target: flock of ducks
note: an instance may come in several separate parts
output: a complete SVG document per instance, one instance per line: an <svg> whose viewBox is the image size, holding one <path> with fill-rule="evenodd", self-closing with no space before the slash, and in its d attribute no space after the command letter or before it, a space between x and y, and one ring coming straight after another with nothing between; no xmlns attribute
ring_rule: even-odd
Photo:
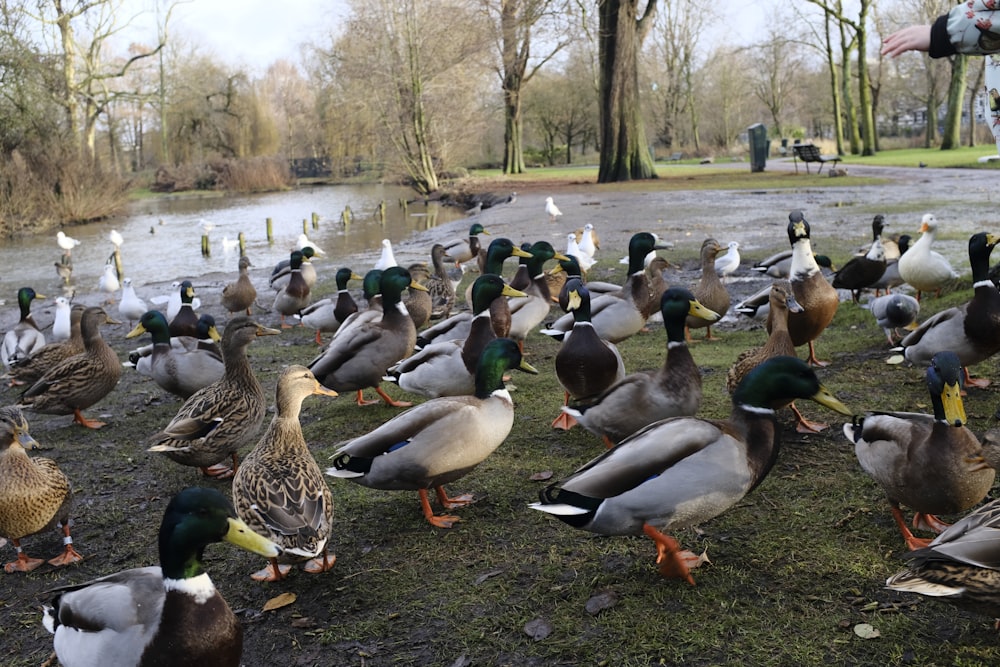
<svg viewBox="0 0 1000 667"><path fill-rule="evenodd" d="M553 369L565 392L565 405L552 427L568 430L578 423L608 448L562 480L547 485L531 506L579 529L603 535L646 535L654 542L660 574L694 583L691 571L707 559L683 549L670 532L710 520L734 506L767 477L781 446L777 410L790 406L806 431L824 428L799 416L793 401L811 400L851 419L843 428L863 469L882 486L910 555L910 569L889 579L889 587L936 596L999 617L1000 599L987 583L997 580L997 504L991 502L950 527L936 515L967 513L984 499L996 477L992 455L967 427L961 396L970 366L1000 351L1000 293L987 275L996 236L979 232L968 241L975 293L968 302L915 325L920 302L897 291L871 300L870 308L893 346L897 329L914 328L898 343L905 359L924 366L933 414L873 412L857 416L819 383L814 345L840 306L839 286L856 296L881 280L889 264L882 215L873 222L873 243L829 280L810 245L810 225L800 211L789 214L787 269L776 256L754 268L777 278L766 290L734 306L739 313L767 312L767 339L735 359L726 378L733 405L726 419L700 419L701 375L688 348L693 328L711 329L732 307L725 280L740 268L739 244L705 239L700 252L701 279L694 286L670 285L656 251L667 245L649 231L630 238L627 277L619 286L586 279L599 247L591 224L570 237L565 254L543 241L518 245L503 237L482 246L483 224L472 224L468 236L433 247L432 268L398 266L388 240L375 267L361 277L348 267L336 271L337 295L311 305L317 248L300 246L269 276L281 327L288 317L333 338L306 364L288 366L277 380L274 417L261 436L268 399L246 353L256 339L281 333L252 319L257 294L243 256L235 279L220 292L227 319L220 337L212 315L197 315L191 282L177 283L168 312L140 309L127 278L118 312L130 321L129 339L149 333L153 344L134 352L129 362L183 402L173 419L149 439L148 449L215 479L232 479L232 502L219 492L193 487L170 500L159 533L160 565L122 572L57 591L44 613L61 664L148 664L154 654L174 664L239 664L242 631L203 568L201 552L208 543L227 540L267 559L253 579L277 582L296 564L312 574L332 568L333 501L327 477L343 478L372 489L417 491L424 518L436 528L451 528L460 517L434 512L433 499L446 511L463 507L474 499L444 490L486 460L514 429L514 403L505 382L508 371L541 372L524 359L530 333L540 331L561 341ZM32 301L46 298L25 287L18 292L19 323L4 335L2 360L20 394L16 404L0 409L0 534L10 539L18 555L5 571L30 571L44 562L26 555L21 539L57 527L64 532L64 552L47 562L58 567L82 560L70 537L71 482L53 461L25 453L36 445L22 411L74 416L74 422L93 429L104 425L81 414L115 389L123 369L117 354L101 337L101 327L113 322L104 307L64 306L66 339L47 344L30 314ZM298 418L306 397L352 392L360 406L370 388L388 405L408 408L368 433L341 443L324 471L306 446ZM925 215L920 239L896 258L901 278L919 292L939 292L958 274L931 247L937 222ZM630 374L616 344L640 332L656 313L662 318L666 343L662 367ZM470 311L437 310L437 324L425 328L437 299L450 290L452 307L457 281L446 269L474 261L480 274L469 286ZM933 541L914 537L903 516L903 506L917 512L912 525L940 533ZM391 398L382 385L388 382L426 400L416 405ZM367 306L359 307L347 287L361 279ZM510 282L503 278L504 262L514 256L521 262ZM549 199L546 211L553 222L561 215ZM59 246L69 253L73 245L60 231ZM796 348L808 345L808 359L796 358ZM567 314L550 320L555 302ZM237 453L256 442L241 464Z"/></svg>

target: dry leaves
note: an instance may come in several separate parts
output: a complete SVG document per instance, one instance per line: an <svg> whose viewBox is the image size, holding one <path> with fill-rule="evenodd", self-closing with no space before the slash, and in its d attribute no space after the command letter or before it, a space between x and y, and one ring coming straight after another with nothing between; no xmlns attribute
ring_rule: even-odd
<svg viewBox="0 0 1000 667"><path fill-rule="evenodd" d="M284 592L268 600L263 607L262 611L266 612L275 610L289 605L295 602L297 598L296 593Z"/></svg>

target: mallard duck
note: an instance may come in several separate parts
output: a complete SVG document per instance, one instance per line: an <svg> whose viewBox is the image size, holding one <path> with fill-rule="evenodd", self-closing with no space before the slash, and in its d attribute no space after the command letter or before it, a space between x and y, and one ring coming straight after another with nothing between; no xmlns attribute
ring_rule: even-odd
<svg viewBox="0 0 1000 667"><path fill-rule="evenodd" d="M616 344L641 330L649 316L656 310L664 285L662 276L654 276L652 280L645 270L645 257L658 248L667 248L653 233L641 232L632 236L629 247L629 261L628 278L619 292L600 295L591 300L592 323L602 339ZM542 332L559 339L572 328L574 321L571 313L558 318Z"/></svg>
<svg viewBox="0 0 1000 667"><path fill-rule="evenodd" d="M365 487L388 490L417 490L425 517L430 524L442 528L449 528L460 519L454 515L435 516L429 502L427 490L434 488L441 504L446 510L472 503L472 496L447 497L443 486L464 476L483 461L505 440L513 425L513 403L503 381L504 371L514 368L536 375L536 370L524 361L514 341L502 338L493 341L484 349L476 369L476 387L474 395L435 398L402 413L367 434L341 445L334 455L334 465L326 471L328 475L347 478Z"/></svg>
<svg viewBox="0 0 1000 667"><path fill-rule="evenodd" d="M797 356L788 331L788 313L801 311L801 307L796 301L789 282L785 280L777 280L770 286L769 307L772 313L772 326L767 340L763 346L752 348L741 353L727 372L726 387L731 395L748 373L768 359L777 356Z"/></svg>
<svg viewBox="0 0 1000 667"><path fill-rule="evenodd" d="M310 289L315 285L318 276L312 260L316 255L315 250L312 246L307 245L299 249L302 255L302 260L299 269L303 279ZM281 291L287 286L291 276L291 262L290 258L278 262L273 269L269 282L269 286L276 291Z"/></svg>
<svg viewBox="0 0 1000 667"><path fill-rule="evenodd" d="M375 263L373 267L374 269L384 271L391 267L397 266L397 262L394 255L391 242L388 238L381 241L381 250L379 259Z"/></svg>
<svg viewBox="0 0 1000 667"><path fill-rule="evenodd" d="M5 333L2 346L0 350L0 357L5 367L9 370L13 364L28 358L46 344L45 336L39 329L30 312L31 300L47 298L30 287L23 287L18 290L17 297L20 313L19 323L13 328Z"/></svg>
<svg viewBox="0 0 1000 667"><path fill-rule="evenodd" d="M166 309L160 311L165 313L168 323L176 317L180 310L182 305L181 292L181 281L173 281L167 291L166 295L157 295L150 298L150 302L154 304L166 304ZM196 295L191 302L191 308L196 311L200 308L201 301Z"/></svg>
<svg viewBox="0 0 1000 667"><path fill-rule="evenodd" d="M197 338L190 338L182 344L174 345L164 315L159 311L154 310L145 312L136 326L125 337L134 338L144 333L150 333L153 340L152 350L148 357L140 357L135 366L139 372L152 378L161 389L184 399L188 398L197 391L221 379L225 369L222 357L218 350L199 347ZM219 339L214 324L209 330L212 340ZM143 364L142 359L148 359L148 364Z"/></svg>
<svg viewBox="0 0 1000 667"><path fill-rule="evenodd" d="M57 240L57 244L61 250L62 249L65 254L71 254L71 251L81 243L79 240L68 236L62 231L58 231L56 236Z"/></svg>
<svg viewBox="0 0 1000 667"><path fill-rule="evenodd" d="M900 506L904 505L915 511L914 526L941 532L946 525L936 518L935 514L953 514L966 511L981 501L991 488L996 472L984 458L982 445L973 433L964 426L966 419L961 396L961 368L957 355L945 350L935 354L926 372L926 380L934 411L933 415L901 412L887 413L871 413L844 426L844 433L855 446L855 452L862 468L882 486L890 503L892 514L908 547L914 549L926 546L929 540L915 538L906 525Z"/></svg>
<svg viewBox="0 0 1000 667"><path fill-rule="evenodd" d="M985 378L970 378L967 368L981 362L1000 351L1000 292L988 276L990 255L996 244L1000 242L1000 236L980 232L971 236L968 244L970 264L972 268L974 293L972 299L963 305L943 310L929 318L902 340L900 344L905 358L913 364L926 364L938 351L949 350L957 354L965 373L965 384L984 388L990 381ZM903 256L911 254L912 249Z"/></svg>
<svg viewBox="0 0 1000 667"><path fill-rule="evenodd" d="M419 285L419 288L411 288L407 289L406 295L403 299L403 303L416 329L421 329L429 322L433 306L432 298L426 284L431 275L430 271L424 263L410 264L407 269L411 276L411 282Z"/></svg>
<svg viewBox="0 0 1000 667"><path fill-rule="evenodd" d="M431 301L430 320L437 320L449 317L455 301L455 293L453 284L448 274L446 265L450 259L443 245L434 243L431 250L431 256L433 272L424 284L428 291Z"/></svg>
<svg viewBox="0 0 1000 667"><path fill-rule="evenodd" d="M462 264L478 257L481 246L479 234L491 235L480 223L476 222L471 225L469 229L469 235L467 239L463 238L453 239L443 244L446 254L451 260L457 264Z"/></svg>
<svg viewBox="0 0 1000 667"><path fill-rule="evenodd" d="M793 342L797 347L807 343L809 347L808 363L819 366L825 366L829 362L820 362L815 355L814 341L823 332L833 319L839 305L839 298L836 291L823 274L811 250L810 228L801 211L793 211L790 215L787 229L788 237L793 249L793 258L789 279L796 300L802 308L802 312L789 314L789 332Z"/></svg>
<svg viewBox="0 0 1000 667"><path fill-rule="evenodd" d="M937 222L933 214L924 214L920 228L921 236L898 261L898 268L901 279L916 290L918 301L923 291L934 291L938 297L945 284L959 276L945 257L931 249L937 229Z"/></svg>
<svg viewBox="0 0 1000 667"><path fill-rule="evenodd" d="M911 331L917 329L916 318L919 314L920 304L913 296L897 293L891 293L883 296L877 297L868 302L867 306L875 317L878 324L885 333L890 346L895 346L894 334L896 329L906 329Z"/></svg>
<svg viewBox="0 0 1000 667"><path fill-rule="evenodd" d="M45 561L29 557L21 548L20 539L56 527L64 534L64 551L47 562L54 566L62 566L81 561L83 557L74 548L70 532L69 511L72 499L71 483L54 461L47 458L27 456L26 450L38 445L29 434L29 426L20 409L15 406L0 407L0 535L9 538L16 550L17 559L4 565L6 573L33 571Z"/></svg>
<svg viewBox="0 0 1000 667"><path fill-rule="evenodd" d="M795 347L792 342L788 329L789 314L801 312L802 308L795 299L790 283L784 279L772 284L770 295L769 312L770 332L764 346L753 348L741 353L732 367L728 371L726 384L728 392L733 393L746 374L769 358L782 355L796 356ZM828 428L828 424L806 419L797 408L793 400L788 406L796 417L796 430L800 433L818 433Z"/></svg>
<svg viewBox="0 0 1000 667"><path fill-rule="evenodd" d="M282 548L280 559L292 562L308 561L303 568L308 572L317 573L329 570L337 558L326 549L332 530L333 496L322 472L308 448L302 433L299 417L303 400L310 395L337 396L336 392L323 387L308 369L300 365L293 365L285 369L278 379L276 391L276 413L264 434L236 472L232 485L232 498L238 514L255 533L266 536ZM267 567L251 576L254 580L271 581L284 579L291 565L279 563L279 556L274 556Z"/></svg>
<svg viewBox="0 0 1000 667"><path fill-rule="evenodd" d="M326 349L309 363L309 368L323 385L338 392L357 391L357 404L367 404L362 395L363 388L372 387L387 404L405 408L409 403L395 401L378 386L389 367L412 353L416 340L416 332L413 322L401 301L402 290L407 288L423 289L413 282L407 269L396 266L382 271L380 285L383 313L378 321L364 322L350 328L342 327Z"/></svg>
<svg viewBox="0 0 1000 667"><path fill-rule="evenodd" d="M121 365L115 352L103 339L100 332L100 324L120 324L108 317L102 307L90 307L85 310L81 319L81 333L84 343L84 351L65 360L50 369L20 396L19 407L46 414L63 415L74 414L74 422L88 428L95 429L105 426L104 422L86 419L81 411L90 407L105 397L117 385L122 372Z"/></svg>
<svg viewBox="0 0 1000 667"><path fill-rule="evenodd" d="M522 350L528 333L541 323L549 313L551 306L551 298L544 272L544 263L552 259L567 260L566 256L557 252L547 241L538 241L530 246L530 255L525 266L529 279L527 286L520 288L511 280L511 286L515 289L522 289L527 296L509 303L511 314L511 323L508 336L516 341Z"/></svg>
<svg viewBox="0 0 1000 667"><path fill-rule="evenodd" d="M853 302L858 303L861 291L874 285L883 275L887 266L884 247L879 236L876 236L867 252L864 256L857 256L852 258L835 273L832 282L833 288L850 290Z"/></svg>
<svg viewBox="0 0 1000 667"><path fill-rule="evenodd" d="M720 257L716 257L714 264L714 270L719 277L724 279L733 273L739 268L741 259L739 251L739 243L735 241L730 241L727 245L727 250L725 254Z"/></svg>
<svg viewBox="0 0 1000 667"><path fill-rule="evenodd" d="M44 609L43 625L54 635L54 647L60 666L79 667L99 664L144 667L155 665L237 667L241 664L243 633L241 625L204 570L203 551L209 544L225 541L270 559L280 553L279 546L251 531L237 516L231 502L215 489L187 488L173 497L165 510L158 537L160 566L130 569L81 584L56 589L56 595Z"/></svg>
<svg viewBox="0 0 1000 667"><path fill-rule="evenodd" d="M233 313L245 312L247 316L251 315L252 306L257 296L257 292L249 276L249 267L252 266L249 257L244 255L239 258L238 267L239 274L236 281L226 284L223 289L221 299L221 304L228 312Z"/></svg>
<svg viewBox="0 0 1000 667"><path fill-rule="evenodd" d="M550 196L545 199L545 212L548 217L550 222L555 222L557 218L563 215L561 211L554 202L553 197Z"/></svg>
<svg viewBox="0 0 1000 667"><path fill-rule="evenodd" d="M172 349L179 353L186 353L196 351L211 355L222 363L222 351L217 343L221 340L214 317L204 312L198 319L197 337L182 336L170 338L170 344ZM148 377L152 376L151 366L154 345L150 343L130 351L128 355L128 362L122 365L134 367L139 373Z"/></svg>
<svg viewBox="0 0 1000 667"><path fill-rule="evenodd" d="M72 334L72 317L71 313L72 309L70 302L66 297L61 296L55 298L56 310L53 321L51 340L54 343L64 342L70 338Z"/></svg>
<svg viewBox="0 0 1000 667"><path fill-rule="evenodd" d="M625 378L624 362L616 346L599 338L590 320L590 293L579 277L573 277L567 283L567 309L575 315L575 326L564 338L555 359L556 375L565 392L564 405L569 405L571 399L585 403L592 401L614 384ZM574 418L562 410L552 424L553 428L568 430L576 423Z"/></svg>
<svg viewBox="0 0 1000 667"><path fill-rule="evenodd" d="M195 294L192 283L187 279L180 283L178 290L180 305L176 314L169 321L169 334L174 337L187 336L193 337L197 336L198 316L194 309L193 301Z"/></svg>
<svg viewBox="0 0 1000 667"><path fill-rule="evenodd" d="M887 294L893 288L903 284L904 282L898 273L898 257L893 260L887 259L887 264L886 269L881 278L870 287L875 290L875 296L878 297L883 289ZM897 246L900 256L909 249L910 235L903 234L898 237L897 242Z"/></svg>
<svg viewBox="0 0 1000 667"><path fill-rule="evenodd" d="M1000 500L995 500L978 508L937 536L927 547L908 552L903 556L908 562L908 568L888 578L885 587L897 591L915 593L943 601L965 610L993 618L1000 617L1000 561L997 557L1000 549Z"/></svg>
<svg viewBox="0 0 1000 667"><path fill-rule="evenodd" d="M701 375L685 342L684 323L689 315L715 320L720 315L700 304L689 290L680 286L667 289L662 295L660 308L667 337L667 353L663 366L655 371L633 373L610 387L588 405L580 405L575 408L563 408L587 430L602 438L609 446L622 440L650 423L670 417L695 414L700 404L701 396Z"/></svg>
<svg viewBox="0 0 1000 667"><path fill-rule="evenodd" d="M575 255L566 252L567 260L559 260L557 265L547 272L545 277L552 300L560 305L562 311L567 312L568 294L565 289L566 283L573 277L583 280L581 267Z"/></svg>
<svg viewBox="0 0 1000 667"><path fill-rule="evenodd" d="M695 298L707 308L724 316L731 304L731 297L721 278L717 268L718 254L722 250L719 244L714 238L708 238L702 243L700 256L701 268L701 275L699 281L692 290ZM705 340L718 340L711 333L711 322L701 317L691 317L687 319L685 325L688 330L688 339L691 340L690 329L705 327L706 331ZM737 266L740 261L737 254Z"/></svg>
<svg viewBox="0 0 1000 667"><path fill-rule="evenodd" d="M349 315L334 334L334 338L346 334L352 328L361 324L380 320L382 316L382 298L380 290L382 271L373 269L367 272L362 280L362 294L366 304L366 308Z"/></svg>
<svg viewBox="0 0 1000 667"><path fill-rule="evenodd" d="M273 308L280 313L280 328L291 328L291 325L285 323L285 318L297 314L310 303L310 288L303 278L301 271L303 256L300 251L293 251L290 256L290 275L288 281L275 297Z"/></svg>
<svg viewBox="0 0 1000 667"><path fill-rule="evenodd" d="M490 319L490 305L494 300L509 297L524 297L524 293L513 289L498 276L490 273L476 279L473 284L473 316L466 338L442 341L425 346L419 351L390 368L385 379L396 382L405 391L431 398L446 396L471 395L475 390L475 373L479 358L487 345L496 338Z"/></svg>
<svg viewBox="0 0 1000 667"><path fill-rule="evenodd" d="M317 345L322 345L321 332L334 333L352 315L358 312L358 306L348 289L347 285L350 280L359 280L363 279L349 268L338 269L335 278L338 291L336 299L328 298L312 303L301 311L301 321L303 325L316 330L315 340Z"/></svg>
<svg viewBox="0 0 1000 667"><path fill-rule="evenodd" d="M225 368L223 376L220 380L197 391L187 399L167 426L151 438L149 451L160 452L179 464L201 468L206 476L224 478L232 476L238 464L238 449L255 436L262 425L266 409L266 396L247 358L246 349L259 336L280 334L279 330L267 328L241 314L230 320L224 330L221 343ZM232 468L223 463L226 458L232 458Z"/></svg>
<svg viewBox="0 0 1000 667"><path fill-rule="evenodd" d="M122 295L118 305L118 311L121 316L128 321L130 328L134 321L138 320L148 309L144 301L138 297L132 284L131 278L125 277L122 281Z"/></svg>
<svg viewBox="0 0 1000 667"><path fill-rule="evenodd" d="M49 343L30 356L11 366L9 374L11 378L11 385L19 385L32 384L42 377L47 371L63 361L85 350L84 342L81 330L81 319L86 307L81 304L74 304L70 310L70 336L68 340L56 343Z"/></svg>
<svg viewBox="0 0 1000 667"><path fill-rule="evenodd" d="M540 491L540 501L531 507L554 515L574 527L604 535L645 534L656 543L658 569L663 576L682 578L694 584L689 569L704 560L680 549L678 542L664 533L669 530L699 524L720 515L741 500L764 479L775 462L781 441L773 403L806 397L845 415L851 412L821 385L814 372L802 361L793 357L774 357L747 375L732 397L733 408L728 420L708 420L691 417L678 417L653 423L578 469L573 475Z"/></svg>

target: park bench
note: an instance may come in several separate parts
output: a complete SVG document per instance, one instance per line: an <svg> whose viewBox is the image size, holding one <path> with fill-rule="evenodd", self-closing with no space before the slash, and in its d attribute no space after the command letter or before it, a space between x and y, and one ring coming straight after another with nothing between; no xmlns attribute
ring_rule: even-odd
<svg viewBox="0 0 1000 667"><path fill-rule="evenodd" d="M683 152L673 152L667 159L668 162L680 161L683 157Z"/></svg>
<svg viewBox="0 0 1000 667"><path fill-rule="evenodd" d="M835 165L841 161L841 157L834 155L822 155L819 150L819 147L813 144L798 144L793 144L793 159L797 173L797 164L800 160L806 165L807 173L811 173L809 170L809 163L819 163L819 169L817 173L821 173L824 164L831 162Z"/></svg>

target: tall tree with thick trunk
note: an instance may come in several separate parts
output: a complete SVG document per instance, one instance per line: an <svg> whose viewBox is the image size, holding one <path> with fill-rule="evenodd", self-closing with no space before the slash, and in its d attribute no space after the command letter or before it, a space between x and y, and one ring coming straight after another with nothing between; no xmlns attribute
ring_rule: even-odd
<svg viewBox="0 0 1000 667"><path fill-rule="evenodd" d="M639 0L598 0L599 15L600 109L600 158L598 183L656 178L652 158L648 150L641 113L637 66L639 48L651 28L655 16L657 0L648 0L640 18L638 11Z"/></svg>

